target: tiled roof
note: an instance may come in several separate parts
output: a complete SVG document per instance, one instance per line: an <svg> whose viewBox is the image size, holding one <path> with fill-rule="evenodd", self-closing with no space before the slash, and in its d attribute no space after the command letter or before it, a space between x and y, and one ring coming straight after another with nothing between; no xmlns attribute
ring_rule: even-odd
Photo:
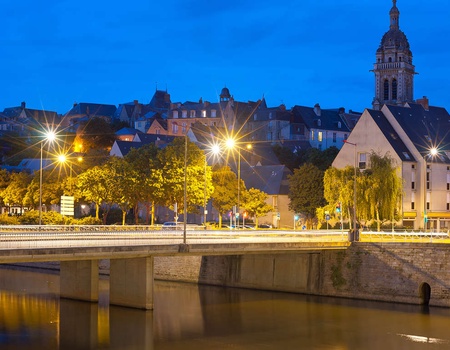
<svg viewBox="0 0 450 350"><path fill-rule="evenodd" d="M420 153L424 156L428 154L431 148L436 147L441 150L446 151L450 151L450 116L445 108L430 106L427 111L421 104L410 103L407 107L385 105L389 110ZM441 154L445 157L435 159L447 162L450 161L444 153Z"/></svg>
<svg viewBox="0 0 450 350"><path fill-rule="evenodd" d="M395 151L399 158L403 161L415 161L414 157L385 116L381 111L375 110L367 109L367 111L370 115L379 128L383 134Z"/></svg>

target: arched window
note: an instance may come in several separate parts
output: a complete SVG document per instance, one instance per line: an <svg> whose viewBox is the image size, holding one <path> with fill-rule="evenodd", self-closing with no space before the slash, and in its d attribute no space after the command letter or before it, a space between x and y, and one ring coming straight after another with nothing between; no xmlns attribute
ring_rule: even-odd
<svg viewBox="0 0 450 350"><path fill-rule="evenodd" d="M384 100L389 100L389 81L386 79L384 82Z"/></svg>
<svg viewBox="0 0 450 350"><path fill-rule="evenodd" d="M391 63L392 62L392 58L390 57L389 56L388 62Z"/></svg>
<svg viewBox="0 0 450 350"><path fill-rule="evenodd" d="M392 100L397 100L397 80L395 79L393 79L392 84Z"/></svg>

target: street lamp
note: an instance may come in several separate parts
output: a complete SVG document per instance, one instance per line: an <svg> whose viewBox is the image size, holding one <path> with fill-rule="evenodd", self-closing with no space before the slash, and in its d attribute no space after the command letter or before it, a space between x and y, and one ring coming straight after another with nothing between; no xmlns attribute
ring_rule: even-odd
<svg viewBox="0 0 450 350"><path fill-rule="evenodd" d="M237 190L237 203L236 212L238 219L240 215L240 195L241 189L240 191L241 175L241 148L237 143L235 139L230 137L230 138L226 139L226 140L225 144L227 149L232 150L236 149L237 148L238 157L237 172L238 179ZM253 149L251 144L247 144L245 148L249 150ZM236 226L238 226L238 220L236 220Z"/></svg>
<svg viewBox="0 0 450 350"><path fill-rule="evenodd" d="M431 158L437 155L438 151L436 147L432 147L424 157L423 156L424 162L424 174L423 178L424 180L423 187L424 189L423 193L424 197L423 202L423 216L424 232L426 232L427 226L427 209L428 203L427 198L428 190L432 190L429 188L430 180L429 176L431 176L427 169L427 157Z"/></svg>
<svg viewBox="0 0 450 350"><path fill-rule="evenodd" d="M353 226L354 234L351 240L356 240L356 242L359 238L357 233L356 224L357 226L356 213L356 202L357 204L356 197L356 184L357 164L357 151L356 147L357 145L356 143L352 143L344 139L344 143L354 146L354 195L353 202L354 200L353 209Z"/></svg>
<svg viewBox="0 0 450 350"><path fill-rule="evenodd" d="M56 136L56 134L52 131L47 131L49 132L45 133L45 138L39 143L41 143L40 148L40 172L39 193L39 226L43 225L42 224L42 193L43 171L43 149L44 143L51 143L55 140Z"/></svg>

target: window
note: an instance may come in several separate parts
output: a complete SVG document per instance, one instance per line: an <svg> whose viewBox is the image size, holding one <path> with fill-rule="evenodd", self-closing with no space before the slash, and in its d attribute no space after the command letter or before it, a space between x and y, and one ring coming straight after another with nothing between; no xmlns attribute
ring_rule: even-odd
<svg viewBox="0 0 450 350"><path fill-rule="evenodd" d="M333 132L333 142L336 143L337 136L336 132Z"/></svg>
<svg viewBox="0 0 450 350"><path fill-rule="evenodd" d="M360 153L359 156L359 168L362 169L366 169L367 156L366 153Z"/></svg>
<svg viewBox="0 0 450 350"><path fill-rule="evenodd" d="M156 128L155 132L158 136L160 133L160 128Z"/></svg>
<svg viewBox="0 0 450 350"><path fill-rule="evenodd" d="M178 134L178 125L175 123L173 123L172 126L172 133L174 134Z"/></svg>
<svg viewBox="0 0 450 350"><path fill-rule="evenodd" d="M213 109L211 111L211 117L216 117L216 111L217 110Z"/></svg>
<svg viewBox="0 0 450 350"><path fill-rule="evenodd" d="M446 204L447 210L450 210L450 193L447 193L447 197Z"/></svg>
<svg viewBox="0 0 450 350"><path fill-rule="evenodd" d="M311 140L314 141L314 130L311 130Z"/></svg>
<svg viewBox="0 0 450 350"><path fill-rule="evenodd" d="M182 134L186 134L187 126L188 125L184 122L183 124L182 122Z"/></svg>
<svg viewBox="0 0 450 350"><path fill-rule="evenodd" d="M206 118L206 110L202 110L201 113L203 118Z"/></svg>
<svg viewBox="0 0 450 350"><path fill-rule="evenodd" d="M414 210L415 208L415 194L413 191L411 194L411 210Z"/></svg>
<svg viewBox="0 0 450 350"><path fill-rule="evenodd" d="M322 131L319 131L318 134L318 141L321 142L322 142L323 135Z"/></svg>
<svg viewBox="0 0 450 350"><path fill-rule="evenodd" d="M178 118L178 111L173 111L173 118Z"/></svg>
<svg viewBox="0 0 450 350"><path fill-rule="evenodd" d="M426 209L429 210L430 208L430 195L429 191L426 195Z"/></svg>
<svg viewBox="0 0 450 350"><path fill-rule="evenodd" d="M253 116L253 120L256 121L257 120L257 116L256 112Z"/></svg>
<svg viewBox="0 0 450 350"><path fill-rule="evenodd" d="M195 118L196 116L196 111L194 110L190 110L190 118Z"/></svg>
<svg viewBox="0 0 450 350"><path fill-rule="evenodd" d="M184 110L182 112L182 118L187 118L187 112L188 111Z"/></svg>
<svg viewBox="0 0 450 350"><path fill-rule="evenodd" d="M431 175L430 170L431 170L429 165L427 165L426 182L426 189L429 190L430 190L431 186L430 179L431 179Z"/></svg>
<svg viewBox="0 0 450 350"><path fill-rule="evenodd" d="M395 79L393 79L392 84L392 98L393 100L397 100L397 80Z"/></svg>
<svg viewBox="0 0 450 350"><path fill-rule="evenodd" d="M411 176L411 189L413 189L414 191L415 187L415 182L416 172L414 171L412 171Z"/></svg>
<svg viewBox="0 0 450 350"><path fill-rule="evenodd" d="M384 80L384 100L389 100L389 82L386 78L386 80Z"/></svg>

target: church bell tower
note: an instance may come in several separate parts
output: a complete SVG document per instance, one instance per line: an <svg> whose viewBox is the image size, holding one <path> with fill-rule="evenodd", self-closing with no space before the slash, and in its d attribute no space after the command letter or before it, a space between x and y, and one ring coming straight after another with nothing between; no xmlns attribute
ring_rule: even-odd
<svg viewBox="0 0 450 350"><path fill-rule="evenodd" d="M375 76L375 96L372 103L373 109L380 110L383 104L403 105L406 102L413 102L413 78L416 73L414 65L412 63L412 53L406 36L399 28L399 19L400 13L396 5L397 0L393 0L393 6L389 12L390 18L390 28L383 36L379 47L376 53L376 62L373 69Z"/></svg>

